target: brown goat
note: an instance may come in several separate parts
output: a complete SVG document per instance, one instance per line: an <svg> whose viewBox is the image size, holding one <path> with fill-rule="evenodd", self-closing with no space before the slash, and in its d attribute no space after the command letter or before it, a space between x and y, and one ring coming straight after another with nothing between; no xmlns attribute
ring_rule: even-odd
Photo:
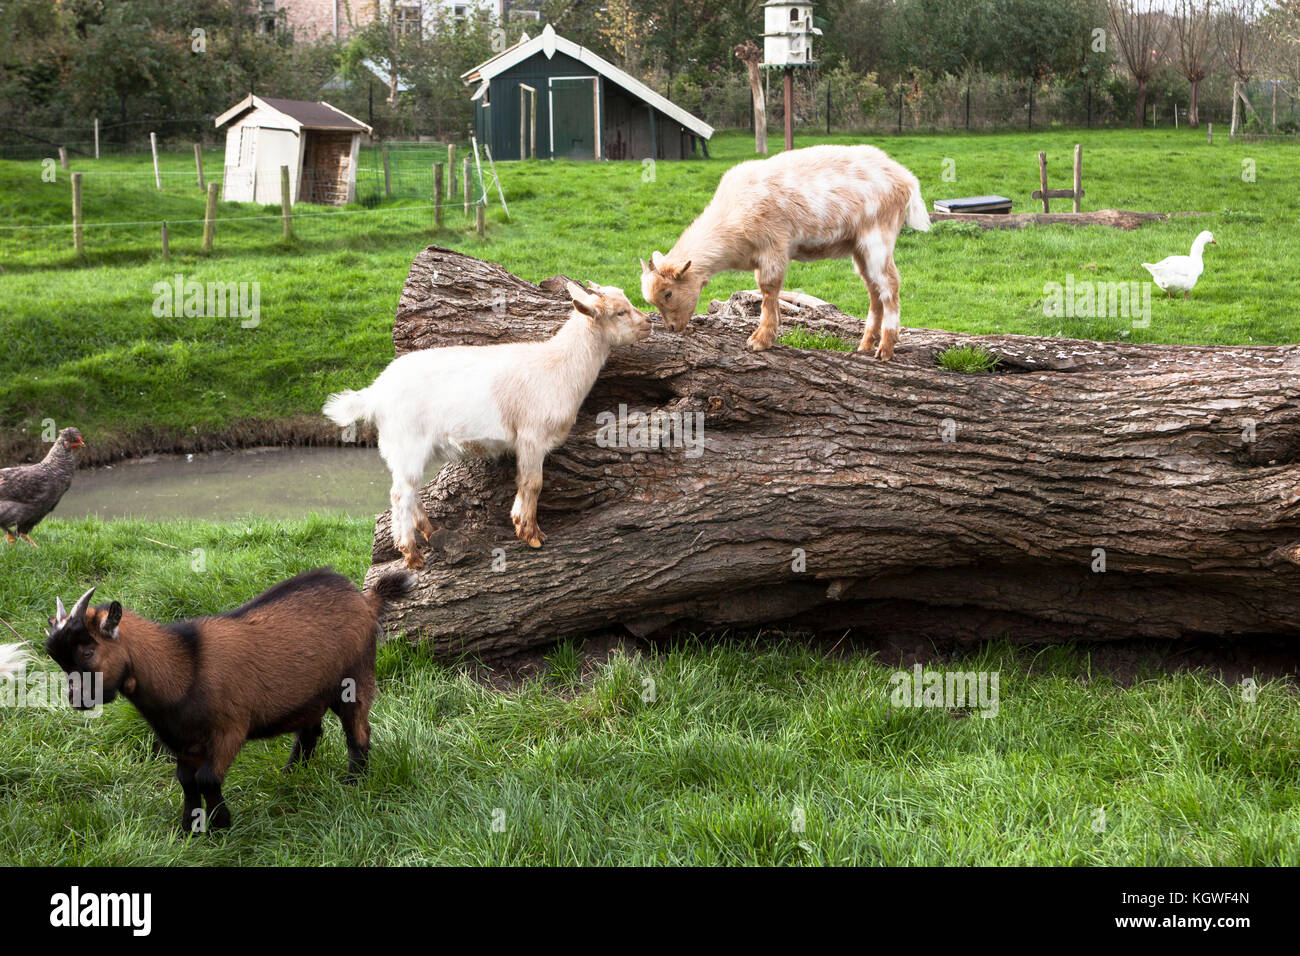
<svg viewBox="0 0 1300 956"><path fill-rule="evenodd" d="M133 703L177 760L177 779L185 793L181 831L229 828L232 818L221 791L225 776L245 741L294 732L296 737L286 770L309 758L321 734L324 712L331 709L339 717L347 740L349 781L364 770L370 745L369 711L376 694L374 675L378 619L386 603L405 593L410 583L404 571L385 575L364 595L350 580L328 569L318 569L287 580L226 614L163 625L123 609L119 602L90 607L91 587L68 614L58 600L56 617L51 620L45 649L68 676L69 702L80 710L111 702L119 692ZM81 688L95 688L102 675L102 699L90 699Z"/></svg>

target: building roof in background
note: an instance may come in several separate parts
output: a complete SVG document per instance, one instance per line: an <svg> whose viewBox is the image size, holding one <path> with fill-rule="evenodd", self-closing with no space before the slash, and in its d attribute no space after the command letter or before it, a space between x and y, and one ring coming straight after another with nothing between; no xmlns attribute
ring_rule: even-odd
<svg viewBox="0 0 1300 956"><path fill-rule="evenodd" d="M529 39L525 33L519 42L463 74L460 79L467 85L478 84L480 88L475 97L481 94L483 87L494 77L540 52L550 59L559 51L581 62L703 138L710 139L714 131L711 126L680 107L588 49L558 35L548 23L539 36Z"/></svg>
<svg viewBox="0 0 1300 956"><path fill-rule="evenodd" d="M238 104L216 118L215 125L219 128L255 108L271 110L284 116L300 129L372 132L372 127L324 102L303 101L260 97L251 94Z"/></svg>

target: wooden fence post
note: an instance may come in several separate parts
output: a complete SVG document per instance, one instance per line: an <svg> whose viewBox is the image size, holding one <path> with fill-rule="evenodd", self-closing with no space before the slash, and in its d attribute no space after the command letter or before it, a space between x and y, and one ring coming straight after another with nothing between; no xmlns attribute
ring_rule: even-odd
<svg viewBox="0 0 1300 956"><path fill-rule="evenodd" d="M447 164L448 182L447 195L449 199L454 196L456 192L456 178L455 174L456 168L456 145L452 143L448 145L448 155Z"/></svg>
<svg viewBox="0 0 1300 956"><path fill-rule="evenodd" d="M161 190L161 183L158 160L156 137L156 133L152 132L150 134L151 148L155 175L156 189Z"/></svg>
<svg viewBox="0 0 1300 956"><path fill-rule="evenodd" d="M462 161L463 201L464 213L467 218L469 216L470 198L470 161L467 155Z"/></svg>
<svg viewBox="0 0 1300 956"><path fill-rule="evenodd" d="M213 247L218 190L218 185L215 181L208 184L202 245L202 252L211 254Z"/></svg>
<svg viewBox="0 0 1300 956"><path fill-rule="evenodd" d="M485 239L485 204L480 200L476 205L476 230L478 238L481 240Z"/></svg>
<svg viewBox="0 0 1300 956"><path fill-rule="evenodd" d="M1074 152L1073 183L1074 196L1073 199L1073 213L1081 213L1081 200L1082 196L1081 179L1081 156L1082 148L1081 144L1076 144Z"/></svg>
<svg viewBox="0 0 1300 956"><path fill-rule="evenodd" d="M1207 144L1212 145L1213 135L1213 130L1212 123L1207 123Z"/></svg>
<svg viewBox="0 0 1300 956"><path fill-rule="evenodd" d="M1038 155L1040 170L1040 178L1042 197L1043 212L1046 213L1050 212L1049 203L1047 179L1047 160L1045 151L1040 151Z"/></svg>
<svg viewBox="0 0 1300 956"><path fill-rule="evenodd" d="M292 238L292 198L290 188L290 174L288 165L281 165L280 170L281 196L283 237L286 241Z"/></svg>
<svg viewBox="0 0 1300 956"><path fill-rule="evenodd" d="M443 224L444 180L444 164L436 161L433 165L434 177L434 199L435 205L434 214L435 228L440 230Z"/></svg>
<svg viewBox="0 0 1300 956"><path fill-rule="evenodd" d="M203 167L201 145L196 141L193 145L198 187L202 190L206 189Z"/></svg>
<svg viewBox="0 0 1300 956"><path fill-rule="evenodd" d="M83 217L82 210L82 172L73 172L71 176L72 190L74 236L74 249L78 257L84 253Z"/></svg>
<svg viewBox="0 0 1300 956"><path fill-rule="evenodd" d="M169 260L170 255L169 248L169 233L166 220L163 220L161 226L161 239L162 257L165 261Z"/></svg>
<svg viewBox="0 0 1300 956"><path fill-rule="evenodd" d="M68 157L67 150L65 146L58 147L58 151L61 168L65 170L69 169Z"/></svg>
<svg viewBox="0 0 1300 956"><path fill-rule="evenodd" d="M96 160L100 158L99 141L99 131L100 127L99 118L95 116L94 121L94 151Z"/></svg>
<svg viewBox="0 0 1300 956"><path fill-rule="evenodd" d="M384 179L385 198L392 198L391 184L390 165L389 149L387 145L382 146L382 160Z"/></svg>

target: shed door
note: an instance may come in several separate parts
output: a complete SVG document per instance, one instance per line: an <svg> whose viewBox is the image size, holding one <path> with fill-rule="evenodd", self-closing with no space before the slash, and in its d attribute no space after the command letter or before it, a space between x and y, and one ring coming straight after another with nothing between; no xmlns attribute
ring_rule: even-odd
<svg viewBox="0 0 1300 956"><path fill-rule="evenodd" d="M600 154L600 145L596 123L598 84L598 77L554 77L549 80L549 98L551 141L551 150L553 158L586 159L597 158Z"/></svg>

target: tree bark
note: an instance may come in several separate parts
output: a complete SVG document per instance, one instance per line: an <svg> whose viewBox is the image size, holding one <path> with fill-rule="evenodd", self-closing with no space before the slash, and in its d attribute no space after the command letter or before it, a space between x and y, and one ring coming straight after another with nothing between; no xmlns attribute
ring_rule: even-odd
<svg viewBox="0 0 1300 956"><path fill-rule="evenodd" d="M438 654L498 656L593 630L624 629L637 635L780 625L905 636L1036 641L1138 637L1300 635L1300 348L1161 346L905 329L895 361L884 363L854 352L777 347L755 354L743 346L759 315L756 296L739 292L678 335L664 331L612 355L565 443L547 459L539 516L549 541L536 551L515 540L509 513L515 485L510 460L454 462L420 493L436 529L414 594L391 609L385 626L431 643ZM532 285L493 265L433 246L417 256L399 303L394 332L396 350L539 339L553 333L569 309L561 280ZM600 415L623 409L703 416L702 447L640 447L601 440ZM826 304L784 315L784 323L856 342L862 322ZM981 344L1000 359L993 374L961 374L936 368L937 353L955 344ZM370 578L397 561L386 513L377 523Z"/></svg>
<svg viewBox="0 0 1300 956"><path fill-rule="evenodd" d="M1199 127L1199 88L1202 80L1198 78L1189 78L1190 90L1190 98L1188 116L1189 126L1194 129Z"/></svg>
<svg viewBox="0 0 1300 956"><path fill-rule="evenodd" d="M765 98L759 66L760 50L752 40L734 47L734 55L746 65L753 102L753 116L756 154L767 155L767 120Z"/></svg>
<svg viewBox="0 0 1300 956"><path fill-rule="evenodd" d="M1140 129L1144 127L1145 113L1145 108L1147 97L1148 82L1145 78L1137 80L1137 92L1135 110L1135 126Z"/></svg>

